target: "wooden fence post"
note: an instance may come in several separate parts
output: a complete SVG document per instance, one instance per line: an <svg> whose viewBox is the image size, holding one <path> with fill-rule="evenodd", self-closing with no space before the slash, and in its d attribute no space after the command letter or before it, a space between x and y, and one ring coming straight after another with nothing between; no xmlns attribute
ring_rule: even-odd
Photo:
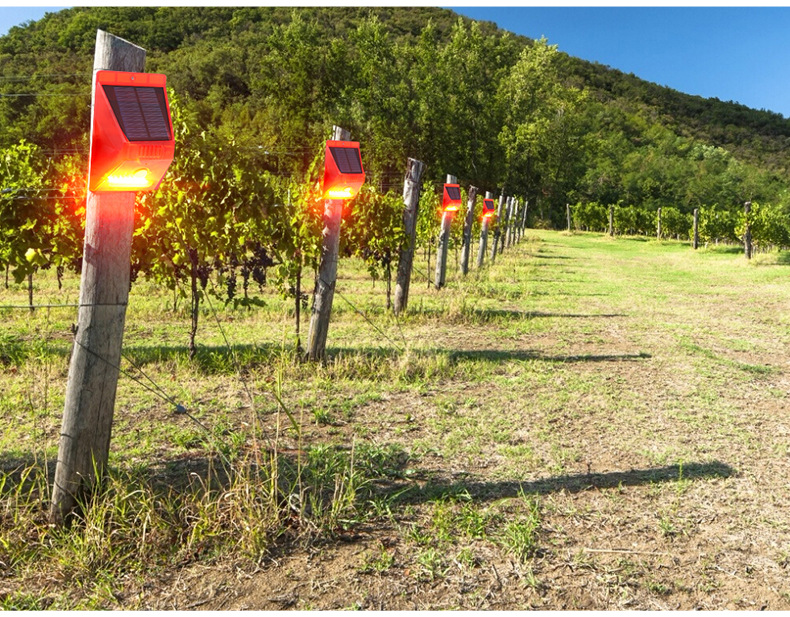
<svg viewBox="0 0 790 617"><path fill-rule="evenodd" d="M504 192L501 193L498 201L498 205L496 217L496 225L493 239L491 257L492 266L495 262L498 247L502 234L502 229L503 223L502 218L505 200Z"/></svg>
<svg viewBox="0 0 790 617"><path fill-rule="evenodd" d="M448 245L453 217L453 213L444 211L442 215L441 229L437 249L437 257L434 286L437 290L442 288L445 284L446 280L446 272ZM457 179L455 175L448 174L446 178L446 184L457 184Z"/></svg>
<svg viewBox="0 0 790 617"><path fill-rule="evenodd" d="M464 222L462 246L461 259L461 271L464 276L468 273L469 260L471 249L471 241L472 229L474 218L474 211L478 188L470 185L468 191L467 208Z"/></svg>
<svg viewBox="0 0 790 617"><path fill-rule="evenodd" d="M519 241L520 237L519 223L521 216L521 202L519 198L514 198L513 219L513 243L515 244Z"/></svg>
<svg viewBox="0 0 790 617"><path fill-rule="evenodd" d="M752 255L752 238L749 218L751 207L751 201L744 202L745 221L744 244L745 255L747 259L751 259Z"/></svg>
<svg viewBox="0 0 790 617"><path fill-rule="evenodd" d="M514 199L512 196L507 198L506 205L506 217L504 235L505 236L502 248L506 247L510 247L511 241L512 221L512 217L513 203ZM502 251L500 249L500 254Z"/></svg>
<svg viewBox="0 0 790 617"><path fill-rule="evenodd" d="M612 237L614 236L614 205L609 205L609 220L608 235Z"/></svg>
<svg viewBox="0 0 790 617"><path fill-rule="evenodd" d="M657 240L661 241L662 235L662 209L660 206L657 210Z"/></svg>
<svg viewBox="0 0 790 617"><path fill-rule="evenodd" d="M699 244L699 231L698 233L699 225L699 209L695 208L693 212L693 249L697 251Z"/></svg>
<svg viewBox="0 0 790 617"><path fill-rule="evenodd" d="M528 198L525 198L523 211L521 223L521 228L522 236L526 230L527 216L528 212L529 202Z"/></svg>
<svg viewBox="0 0 790 617"><path fill-rule="evenodd" d="M404 210L403 217L406 245L401 247L398 264L397 275L393 308L396 315L407 309L407 305L416 239L416 225L421 188L421 178L426 165L418 160L409 158L404 183L403 192Z"/></svg>
<svg viewBox="0 0 790 617"><path fill-rule="evenodd" d="M130 259L134 217L135 192L94 193L89 190L87 196L83 263L81 275L77 330L70 362L50 514L51 521L61 525L75 509L82 493L100 481L108 459L112 423L130 281ZM144 69L146 53L144 49L98 29L94 61L94 101L96 72L102 69L141 73Z"/></svg>
<svg viewBox="0 0 790 617"><path fill-rule="evenodd" d="M318 276L315 285L307 348L307 356L310 361L324 360L326 343L337 274L340 227L344 200L326 199L324 213L324 226L322 236L322 245ZM350 132L338 126L333 126L333 140L350 141L351 137Z"/></svg>
<svg viewBox="0 0 790 617"><path fill-rule="evenodd" d="M487 248L487 239L489 231L490 220L490 216L485 216L481 223L481 230L477 260L477 264L476 265L478 269L482 268L484 261ZM485 199L493 199L493 193L486 190Z"/></svg>
<svg viewBox="0 0 790 617"><path fill-rule="evenodd" d="M571 214L570 207L569 203L566 203L566 209L567 231L571 233Z"/></svg>

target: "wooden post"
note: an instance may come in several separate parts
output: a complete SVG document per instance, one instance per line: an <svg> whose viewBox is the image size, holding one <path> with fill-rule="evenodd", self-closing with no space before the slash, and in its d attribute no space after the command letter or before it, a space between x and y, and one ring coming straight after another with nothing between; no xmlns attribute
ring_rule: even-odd
<svg viewBox="0 0 790 617"><path fill-rule="evenodd" d="M406 245L401 247L398 264L394 303L393 308L396 315L407 309L410 282L416 239L416 225L421 188L421 177L425 168L425 164L418 160L409 157L404 181L403 194L404 210L403 217Z"/></svg>
<svg viewBox="0 0 790 617"><path fill-rule="evenodd" d="M660 206L657 210L657 240L661 241L662 233L662 209Z"/></svg>
<svg viewBox="0 0 790 617"><path fill-rule="evenodd" d="M609 220L608 235L612 237L614 236L614 205L609 205Z"/></svg>
<svg viewBox="0 0 790 617"><path fill-rule="evenodd" d="M502 242L503 214L505 199L504 193L501 193L499 198L496 219L496 227L494 233L493 243L491 255L491 260L492 266L495 262L498 248L498 243Z"/></svg>
<svg viewBox="0 0 790 617"><path fill-rule="evenodd" d="M752 239L750 225L750 220L751 201L744 202L745 221L744 244L745 255L747 259L751 259L752 255Z"/></svg>
<svg viewBox="0 0 790 617"><path fill-rule="evenodd" d="M699 225L699 209L695 208L693 212L693 249L697 251L699 244L699 235L698 231Z"/></svg>
<svg viewBox="0 0 790 617"><path fill-rule="evenodd" d="M512 199L511 197L507 197L505 201L505 209L502 220L502 235L500 244L499 249L499 254L502 254L507 243L508 238L509 224L511 203Z"/></svg>
<svg viewBox="0 0 790 617"><path fill-rule="evenodd" d="M521 226L522 234L524 234L526 230L527 218L529 203L528 197L525 200L522 217Z"/></svg>
<svg viewBox="0 0 790 617"><path fill-rule="evenodd" d="M81 275L77 331L70 362L50 514L51 521L61 525L75 509L81 494L100 480L108 459L112 423L125 319L130 283L130 257L133 228L135 192L94 193L88 190L83 262ZM94 90L96 72L102 69L142 73L145 63L146 50L98 29L94 61Z"/></svg>
<svg viewBox="0 0 790 617"><path fill-rule="evenodd" d="M464 222L462 246L461 261L461 271L463 275L467 275L471 248L471 241L472 229L474 218L474 211L478 188L470 185L468 190L467 209Z"/></svg>
<svg viewBox="0 0 790 617"><path fill-rule="evenodd" d="M567 202L566 205L566 210L567 230L569 232L571 232L571 217L570 206Z"/></svg>
<svg viewBox="0 0 790 617"><path fill-rule="evenodd" d="M445 284L446 280L446 271L448 246L453 216L453 212L443 212L440 232L437 250L437 256L434 287L438 290L442 288ZM456 176L448 174L446 180L446 184L457 184Z"/></svg>
<svg viewBox="0 0 790 617"><path fill-rule="evenodd" d="M487 237L489 232L490 216L483 217L481 224L481 230L477 260L477 264L476 265L478 269L482 268L484 261L487 248ZM493 193L486 191L485 199L493 199Z"/></svg>
<svg viewBox="0 0 790 617"><path fill-rule="evenodd" d="M521 204L519 199L514 197L513 214L513 228L512 232L513 240L513 244L517 243L520 237L519 232L519 222L521 215Z"/></svg>
<svg viewBox="0 0 790 617"><path fill-rule="evenodd" d="M307 355L308 359L312 361L324 360L329 323L337 275L340 227L344 200L328 199L325 202L324 217L324 226L322 234L322 247L318 275L315 285L311 317L308 336ZM350 132L338 126L333 126L333 140L349 141L351 137Z"/></svg>

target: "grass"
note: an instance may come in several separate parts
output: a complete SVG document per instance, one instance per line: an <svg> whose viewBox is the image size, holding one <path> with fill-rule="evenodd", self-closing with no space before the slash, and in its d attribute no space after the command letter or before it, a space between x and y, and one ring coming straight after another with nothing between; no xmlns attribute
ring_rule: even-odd
<svg viewBox="0 0 790 617"><path fill-rule="evenodd" d="M447 288L437 292L415 277L409 311L396 319L384 309L383 285L373 285L357 260L342 260L337 289L367 315L376 329L336 297L325 365L302 364L293 357L292 308L273 290L263 289L264 307L203 309L198 335L198 356L190 363L186 346L189 321L183 305L173 312L171 295L142 280L131 291L124 345L124 370L144 381L140 368L190 413L184 414L128 377L119 379L108 479L68 532L49 528L46 513L60 427L74 308L5 312L0 331L0 412L6 424L0 438L0 564L5 586L0 596L2 608L174 608L144 591L168 574L199 565L262 568L319 549L334 556L349 539L370 534L371 543L350 569L426 589L438 581L471 600L460 607L481 608L490 588L518 609L542 595L550 608L571 607L617 608L627 595L628 607L655 608L657 599L688 608L724 608L729 576L697 565L700 552L734 560L729 572L737 572L738 545L747 544L779 569L757 572L779 592L754 589L786 608L776 548L790 546L782 472L790 431L784 420L790 340L786 259L766 254L748 265L739 253L714 247L693 252L683 243L532 230L521 243L497 257L496 266L462 277L450 271ZM76 302L77 279L69 276L60 295L49 272L36 277L37 303ZM587 549L675 555L676 561L634 565L625 577L614 560ZM26 288L0 289L0 304L26 304ZM349 586L342 606L363 605L371 590ZM432 599L420 607L457 606ZM302 603L324 608L315 594ZM385 607L412 608L393 599Z"/></svg>

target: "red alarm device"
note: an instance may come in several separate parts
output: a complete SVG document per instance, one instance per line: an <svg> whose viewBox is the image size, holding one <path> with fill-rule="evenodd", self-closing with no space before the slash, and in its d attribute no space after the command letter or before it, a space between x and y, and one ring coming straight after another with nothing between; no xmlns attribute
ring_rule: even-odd
<svg viewBox="0 0 790 617"><path fill-rule="evenodd" d="M453 212L458 211L461 206L461 196L460 185L456 184L444 184L443 197L443 208L445 212Z"/></svg>
<svg viewBox="0 0 790 617"><path fill-rule="evenodd" d="M493 199L486 198L483 202L483 219L492 217L495 213L495 204Z"/></svg>
<svg viewBox="0 0 790 617"><path fill-rule="evenodd" d="M365 174L362 165L359 146L359 142L328 140L326 143L324 181L324 198L346 200L353 198L359 191L365 181Z"/></svg>
<svg viewBox="0 0 790 617"><path fill-rule="evenodd" d="M173 160L175 145L166 87L166 76L162 74L125 72L101 70L95 76L92 122L92 134L89 171L89 190L93 192L148 191L156 188Z"/></svg>

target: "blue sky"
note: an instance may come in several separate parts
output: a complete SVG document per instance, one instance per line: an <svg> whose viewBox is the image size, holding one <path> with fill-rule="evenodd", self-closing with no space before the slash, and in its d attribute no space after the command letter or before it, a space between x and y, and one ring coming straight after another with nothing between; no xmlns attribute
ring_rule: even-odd
<svg viewBox="0 0 790 617"><path fill-rule="evenodd" d="M642 78L686 93L735 101L757 109L768 109L790 118L790 7L648 7L516 7L512 6L486 7L448 7L475 19L493 21L505 29L534 38L545 37L562 51L587 60L596 61ZM0 6L0 36L14 25L41 18L48 11L59 10L52 7L20 7Z"/></svg>
<svg viewBox="0 0 790 617"><path fill-rule="evenodd" d="M485 7L448 7L475 19L493 21L503 28L533 38L546 37L549 42L570 55L597 62L686 93L735 101L756 109L768 109L790 118L790 7L764 7L760 8L714 7L697 8L681 7Z"/></svg>

